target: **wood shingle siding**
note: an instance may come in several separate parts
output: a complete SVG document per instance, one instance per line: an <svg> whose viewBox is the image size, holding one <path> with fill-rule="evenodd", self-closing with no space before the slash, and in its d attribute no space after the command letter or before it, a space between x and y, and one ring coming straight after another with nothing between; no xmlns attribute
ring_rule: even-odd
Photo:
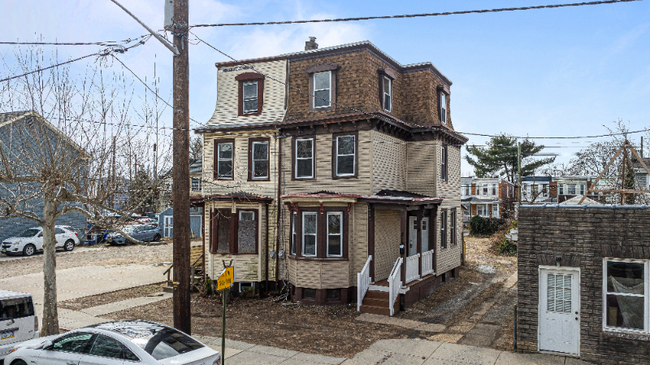
<svg viewBox="0 0 650 365"><path fill-rule="evenodd" d="M375 213L375 267L375 276L372 281L377 282L388 278L395 262L400 255L399 248L401 240L401 228L400 211L394 210L376 210Z"/></svg>

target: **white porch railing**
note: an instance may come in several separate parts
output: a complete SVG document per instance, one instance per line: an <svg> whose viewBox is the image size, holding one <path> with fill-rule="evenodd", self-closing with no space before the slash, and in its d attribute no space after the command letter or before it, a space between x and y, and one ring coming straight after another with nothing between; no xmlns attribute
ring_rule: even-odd
<svg viewBox="0 0 650 365"><path fill-rule="evenodd" d="M361 311L360 310L361 305L370 285L371 281L370 274L369 276L370 263L372 260L372 255L369 255L367 260L361 272L357 273L357 311Z"/></svg>
<svg viewBox="0 0 650 365"><path fill-rule="evenodd" d="M403 260L400 256L395 263L393 269L392 269L388 279L389 287L389 300L390 316L394 316L394 304L397 299L399 295L399 291L402 285L401 278L401 269Z"/></svg>
<svg viewBox="0 0 650 365"><path fill-rule="evenodd" d="M434 250L432 250L422 253L422 276L425 276L434 272L433 265L433 256Z"/></svg>
<svg viewBox="0 0 650 365"><path fill-rule="evenodd" d="M405 280L407 284L412 281L420 278L419 271L419 263L420 253L413 255L406 258L406 276Z"/></svg>

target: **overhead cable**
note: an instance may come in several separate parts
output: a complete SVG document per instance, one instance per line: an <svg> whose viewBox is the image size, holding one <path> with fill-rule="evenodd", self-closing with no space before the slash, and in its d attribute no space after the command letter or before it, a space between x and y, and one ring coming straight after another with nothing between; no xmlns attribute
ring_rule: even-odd
<svg viewBox="0 0 650 365"><path fill-rule="evenodd" d="M395 15L339 18L304 20L281 21L259 22L233 23L199 24L192 25L191 28L206 27L243 26L260 25L280 25L295 24L318 23L342 22L389 19L413 18L473 14L492 13L533 10L559 8L609 4L628 2L643 1L641 0L604 0L602 1L597 1L557 4L501 8L474 10L428 13Z"/></svg>

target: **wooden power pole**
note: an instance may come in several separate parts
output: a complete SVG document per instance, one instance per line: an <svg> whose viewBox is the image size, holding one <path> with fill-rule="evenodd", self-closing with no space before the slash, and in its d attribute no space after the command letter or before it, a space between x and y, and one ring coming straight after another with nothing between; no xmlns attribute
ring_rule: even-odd
<svg viewBox="0 0 650 365"><path fill-rule="evenodd" d="M173 181L172 197L173 201L173 279L174 283L173 310L174 327L186 333L191 335L190 286L190 213L189 190L189 59L188 51L189 9L188 0L174 0L173 25L172 31L174 35L173 43L179 54L174 57L173 64Z"/></svg>

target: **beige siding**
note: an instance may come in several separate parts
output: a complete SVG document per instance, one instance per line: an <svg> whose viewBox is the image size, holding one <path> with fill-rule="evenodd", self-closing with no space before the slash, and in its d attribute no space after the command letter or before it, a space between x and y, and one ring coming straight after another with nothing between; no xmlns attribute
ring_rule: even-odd
<svg viewBox="0 0 650 365"><path fill-rule="evenodd" d="M375 278L372 279L376 282L387 279L393 266L399 255L399 247L401 238L400 234L401 230L401 221L400 212L395 210L375 210L375 259Z"/></svg>
<svg viewBox="0 0 650 365"><path fill-rule="evenodd" d="M350 278L349 286L356 286L357 284L356 274L361 271L367 259L368 255L368 208L366 203L356 203L350 213L349 219L351 228L348 233L349 241Z"/></svg>
<svg viewBox="0 0 650 365"><path fill-rule="evenodd" d="M284 85L271 79L271 78L282 81L286 80L286 60L258 63L255 64L255 70L251 69L226 72L219 70L217 74L217 103L215 112L207 125L233 125L278 122L283 120L285 111L285 100L286 90ZM238 103L239 93L238 88L239 82L234 78L239 74L257 71L267 76L264 81L263 102L262 113L258 116L238 116Z"/></svg>
<svg viewBox="0 0 650 365"><path fill-rule="evenodd" d="M350 278L349 277L349 261L330 261L298 260L291 258L289 265L292 269L290 269L291 283L299 287L317 289L332 289L349 287Z"/></svg>
<svg viewBox="0 0 650 365"><path fill-rule="evenodd" d="M407 151L406 142L401 140L376 131L372 131L373 160L372 173L372 193L376 193L384 189L399 190L406 190L406 171Z"/></svg>
<svg viewBox="0 0 650 365"><path fill-rule="evenodd" d="M372 151L370 135L372 131L359 131L358 156L357 177L332 179L332 134L320 134L315 136L315 149L316 153L315 168L315 180L291 180L294 175L292 168L293 149L292 137L283 139L282 152L282 164L284 191L288 194L302 194L320 191L327 191L342 194L358 194L365 195L370 194L371 175L372 165L371 161Z"/></svg>
<svg viewBox="0 0 650 365"><path fill-rule="evenodd" d="M444 199L438 211L437 226L438 232L436 245L437 265L435 271L437 275L444 273L460 265L462 250L461 240L462 230L462 212L460 204L460 164L461 156L460 149L452 146L448 146L448 156L447 161L448 165L447 178L447 182L442 182L440 173L441 154L442 144L438 143L436 150L437 170L437 175L436 179L438 188L438 196ZM440 232L440 209L447 209L450 218L451 208L456 208L456 245L451 246L449 235L447 239L448 248L444 249L440 248L441 241ZM449 227L451 227L451 219L447 219L446 233L449 234Z"/></svg>
<svg viewBox="0 0 650 365"><path fill-rule="evenodd" d="M451 209L447 209L448 218L445 233L447 236L447 248L443 249L441 247L441 240L440 231L441 219L440 208L438 211L436 226L437 231L436 250L436 265L435 272L437 276L461 265L462 243L461 245L462 225L462 212L459 206L457 207L456 214L456 245L451 245L450 233L451 221Z"/></svg>
<svg viewBox="0 0 650 365"><path fill-rule="evenodd" d="M407 191L432 197L436 196L435 184L436 178L436 172L439 168L436 158L436 147L439 142L433 141L419 141L417 142L409 142L407 145L407 152L408 156L407 163Z"/></svg>

